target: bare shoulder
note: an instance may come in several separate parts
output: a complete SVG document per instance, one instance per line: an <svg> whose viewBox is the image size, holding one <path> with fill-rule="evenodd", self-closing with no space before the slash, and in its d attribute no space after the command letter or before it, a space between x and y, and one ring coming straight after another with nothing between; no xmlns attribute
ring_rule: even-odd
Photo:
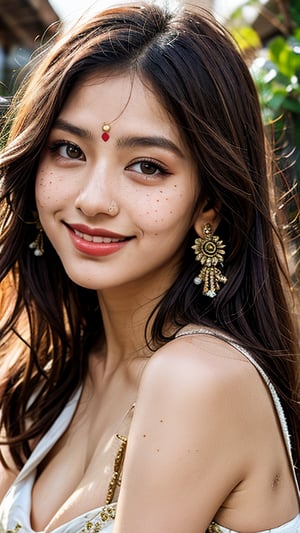
<svg viewBox="0 0 300 533"><path fill-rule="evenodd" d="M233 347L223 340L210 335L200 334L195 334L179 337L168 343L154 354L145 369L143 378L142 387L148 387L156 389L167 388L169 395L173 386L178 394L179 390L184 394L185 390L190 398L193 391L200 400L211 395L215 399L230 390L231 399L235 394L239 396L244 388L248 389L262 382L256 370L246 357Z"/></svg>
<svg viewBox="0 0 300 533"><path fill-rule="evenodd" d="M255 367L243 354L223 340L209 335L200 334L176 338L155 353L145 369L139 390L137 401L137 413L141 413L140 421L145 415L155 428L158 420L168 420L168 427L175 431L179 424L188 437L195 442L201 443L201 448L224 462L226 453L230 458L236 451L240 461L236 461L236 480L244 478L253 454L252 445L263 437L266 428L274 418L273 405L267 388ZM256 434L257 438L245 441L245 435ZM218 445L222 434L222 452ZM206 428L204 437L202 431Z"/></svg>
<svg viewBox="0 0 300 533"><path fill-rule="evenodd" d="M116 525L116 532L139 531L152 532L151 528L145 530L143 520L150 508L157 510L156 517L157 531L205 531L221 505L236 487L246 479L256 454L257 439L246 439L256 424L263 426L264 416L258 422L257 405L261 396L267 396L257 372L243 355L223 341L203 334L177 338L158 350L147 363L139 388L133 420L129 435L118 510L119 520ZM137 527L125 529L126 521L131 514ZM174 510L174 504L180 500L180 508Z"/></svg>
<svg viewBox="0 0 300 533"><path fill-rule="evenodd" d="M238 458L235 463L234 480L229 476L230 481L238 483L245 475L253 454L251 447L255 439L245 442L245 435L254 433L263 435L267 418L271 415L271 400L258 372L245 356L221 339L202 334L176 338L155 353L145 368L139 389L136 406L136 423L133 427L141 430L145 435L150 427L153 435L162 433L160 428L164 423L170 432L170 440L175 440L179 425L182 431L180 438L182 443L185 434L186 440L185 447L190 450L190 443L196 443L193 449L200 449L208 456L214 457L214 464L220 463L220 467L237 452ZM222 434L222 444L219 443Z"/></svg>

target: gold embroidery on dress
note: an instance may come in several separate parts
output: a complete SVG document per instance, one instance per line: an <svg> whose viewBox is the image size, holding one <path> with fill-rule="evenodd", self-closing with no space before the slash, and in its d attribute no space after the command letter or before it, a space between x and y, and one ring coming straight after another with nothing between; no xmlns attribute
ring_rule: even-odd
<svg viewBox="0 0 300 533"><path fill-rule="evenodd" d="M220 527L214 522L212 522L209 526L207 532L208 533L221 533Z"/></svg>
<svg viewBox="0 0 300 533"><path fill-rule="evenodd" d="M113 474L108 487L106 498L105 505L99 509L99 510L93 518L88 519L80 533L99 533L110 523L115 519L117 503L116 502L112 503L116 489L121 483L121 477L127 444L127 438L120 434L116 434L115 436L121 443L114 460ZM18 522L14 528L14 529L5 530L0 526L0 533L21 533L23 526ZM126 414L124 418L133 412L135 404L132 404Z"/></svg>
<svg viewBox="0 0 300 533"><path fill-rule="evenodd" d="M127 445L127 438L117 433L116 437L122 442L117 453L114 464L114 471L111 479L109 485L106 498L106 505L108 505L112 502L116 488L121 485L121 472L125 456L126 449Z"/></svg>
<svg viewBox="0 0 300 533"><path fill-rule="evenodd" d="M116 455L114 463L113 472L108 488L106 499L106 505L100 509L100 511L96 514L94 518L88 520L80 533L100 533L111 521L115 519L116 513L116 503L112 503L116 488L121 485L121 474L124 461L127 443L127 438L121 434L116 434L117 439L121 440L121 443Z"/></svg>
<svg viewBox="0 0 300 533"><path fill-rule="evenodd" d="M115 519L116 513L116 503L102 507L95 517L87 521L84 527L79 533L98 533L102 531L111 521Z"/></svg>
<svg viewBox="0 0 300 533"><path fill-rule="evenodd" d="M21 524L17 523L13 530L10 529L5 532L6 533L18 533L18 530L19 532L22 528Z"/></svg>

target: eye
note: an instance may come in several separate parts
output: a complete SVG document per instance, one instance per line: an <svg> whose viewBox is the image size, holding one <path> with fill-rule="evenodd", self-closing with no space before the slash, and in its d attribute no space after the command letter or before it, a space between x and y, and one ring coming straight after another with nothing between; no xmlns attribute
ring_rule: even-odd
<svg viewBox="0 0 300 533"><path fill-rule="evenodd" d="M145 159L136 162L128 166L127 169L143 175L152 176L157 175L168 174L167 170L164 166L157 162L150 159Z"/></svg>
<svg viewBox="0 0 300 533"><path fill-rule="evenodd" d="M68 141L57 141L59 142L55 142L49 147L50 151L56 153L62 157L67 159L80 160L85 160L85 158L84 154L78 145L75 144Z"/></svg>

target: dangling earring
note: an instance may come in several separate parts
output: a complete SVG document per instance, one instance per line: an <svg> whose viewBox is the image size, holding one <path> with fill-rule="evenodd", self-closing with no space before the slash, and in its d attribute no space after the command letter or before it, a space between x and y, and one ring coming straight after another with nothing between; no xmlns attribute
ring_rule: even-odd
<svg viewBox="0 0 300 533"><path fill-rule="evenodd" d="M29 244L29 248L33 250L34 255L38 257L43 255L44 253L43 231L43 229L39 220L38 217L37 213L34 213L35 218L36 216L36 220L35 222L38 233L35 240Z"/></svg>
<svg viewBox="0 0 300 533"><path fill-rule="evenodd" d="M223 267L223 257L225 253L225 245L222 240L220 240L218 236L212 234L212 229L211 224L207 223L203 228L204 236L203 238L200 237L195 239L195 243L192 247L196 255L195 259L203 265L197 277L193 280L196 285L203 283L203 289L202 294L214 298L220 289L220 283L226 284L227 278L222 273L220 269L215 267L219 264Z"/></svg>

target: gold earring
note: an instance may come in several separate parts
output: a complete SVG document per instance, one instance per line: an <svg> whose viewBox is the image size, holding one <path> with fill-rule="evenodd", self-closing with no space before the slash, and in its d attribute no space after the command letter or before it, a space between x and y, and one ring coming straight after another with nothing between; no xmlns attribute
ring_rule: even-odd
<svg viewBox="0 0 300 533"><path fill-rule="evenodd" d="M35 223L38 233L35 240L29 244L29 248L33 250L34 255L37 257L42 256L44 253L43 231L43 229L39 220L37 217L37 213L35 213L36 219Z"/></svg>
<svg viewBox="0 0 300 533"><path fill-rule="evenodd" d="M223 257L225 253L225 246L218 236L212 234L212 226L208 223L203 227L204 238L199 237L195 239L195 243L192 247L196 255L195 259L201 263L202 267L199 274L193 280L196 285L203 283L203 289L202 294L214 298L220 289L220 283L226 284L227 279L217 267L218 263L223 267Z"/></svg>

